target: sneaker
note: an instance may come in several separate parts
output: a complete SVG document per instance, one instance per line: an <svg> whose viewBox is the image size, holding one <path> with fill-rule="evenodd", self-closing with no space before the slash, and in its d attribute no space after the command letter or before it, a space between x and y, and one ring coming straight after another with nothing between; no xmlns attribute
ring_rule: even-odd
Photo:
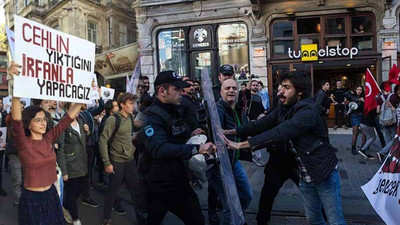
<svg viewBox="0 0 400 225"><path fill-rule="evenodd" d="M254 157L252 158L253 162L255 162L257 166L261 167L265 166L266 162L265 163L262 159L262 157Z"/></svg>
<svg viewBox="0 0 400 225"><path fill-rule="evenodd" d="M82 204L95 208L96 208L100 205L98 203L89 198L88 199L82 200Z"/></svg>
<svg viewBox="0 0 400 225"><path fill-rule="evenodd" d="M0 188L0 196L3 196L4 197L8 195L6 191L4 189Z"/></svg>
<svg viewBox="0 0 400 225"><path fill-rule="evenodd" d="M365 151L363 150L359 150L358 153L361 154L364 158L368 158L368 157Z"/></svg>
<svg viewBox="0 0 400 225"><path fill-rule="evenodd" d="M82 225L81 221L79 219L74 221L73 220L73 225Z"/></svg>
<svg viewBox="0 0 400 225"><path fill-rule="evenodd" d="M348 127L344 125L343 127L346 131L348 128Z"/></svg>
<svg viewBox="0 0 400 225"><path fill-rule="evenodd" d="M104 181L98 181L96 185L103 188L108 188L108 184Z"/></svg>
<svg viewBox="0 0 400 225"><path fill-rule="evenodd" d="M355 147L352 147L351 152L353 155L357 155L357 152Z"/></svg>
<svg viewBox="0 0 400 225"><path fill-rule="evenodd" d="M201 190L202 188L202 186L199 180L197 179L192 179L192 184L193 188L197 190Z"/></svg>
<svg viewBox="0 0 400 225"><path fill-rule="evenodd" d="M67 223L72 224L73 222L72 216L71 215L69 211L63 207L62 206L63 215L64 213L64 218Z"/></svg>
<svg viewBox="0 0 400 225"><path fill-rule="evenodd" d="M102 225L111 225L111 219L104 219Z"/></svg>
<svg viewBox="0 0 400 225"><path fill-rule="evenodd" d="M377 153L377 157L380 163L382 164L385 158L385 155L381 154L378 152Z"/></svg>
<svg viewBox="0 0 400 225"><path fill-rule="evenodd" d="M367 159L373 160L374 158L375 160L375 157L369 154L365 154L367 155Z"/></svg>
<svg viewBox="0 0 400 225"><path fill-rule="evenodd" d="M337 126L336 124L333 128L333 130L337 130Z"/></svg>
<svg viewBox="0 0 400 225"><path fill-rule="evenodd" d="M127 213L124 208L123 208L121 204L114 204L113 208L112 209L114 212L121 216L126 215Z"/></svg>
<svg viewBox="0 0 400 225"><path fill-rule="evenodd" d="M219 218L216 212L208 212L208 216L210 225L219 225Z"/></svg>

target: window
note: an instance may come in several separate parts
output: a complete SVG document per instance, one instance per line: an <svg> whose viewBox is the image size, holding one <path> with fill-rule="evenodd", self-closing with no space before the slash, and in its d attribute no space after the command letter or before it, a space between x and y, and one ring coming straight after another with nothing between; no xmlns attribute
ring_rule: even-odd
<svg viewBox="0 0 400 225"><path fill-rule="evenodd" d="M27 6L29 4L29 0L25 0L24 3L25 5L23 6Z"/></svg>
<svg viewBox="0 0 400 225"><path fill-rule="evenodd" d="M352 47L356 47L360 50L372 50L373 48L374 33L373 32L373 24L371 16L355 16L351 18L352 29L352 33L351 38Z"/></svg>
<svg viewBox="0 0 400 225"><path fill-rule="evenodd" d="M127 43L127 28L126 24L121 23L119 24L120 40L120 46L126 45Z"/></svg>
<svg viewBox="0 0 400 225"><path fill-rule="evenodd" d="M293 34L293 22L291 21L278 21L273 24L273 51L274 55L286 55L288 51L289 48L293 49L293 43L294 39Z"/></svg>
<svg viewBox="0 0 400 225"><path fill-rule="evenodd" d="M0 55L0 67L5 68L7 68L7 63L8 59L6 55Z"/></svg>
<svg viewBox="0 0 400 225"><path fill-rule="evenodd" d="M322 16L310 18L302 18L280 19L273 21L270 27L271 39L271 49L274 58L288 58L288 48L292 50L297 51L301 49L301 45L310 44L317 44L319 48L337 48L338 45L341 48L349 48L356 47L361 52L376 51L376 47L374 43L376 42L374 21L374 17L370 14L366 13L361 13L357 14L349 14Z"/></svg>
<svg viewBox="0 0 400 225"><path fill-rule="evenodd" d="M175 29L162 31L158 34L158 53L159 59L160 71L171 70L175 71L182 76L186 76L186 66L185 43L185 37L183 29Z"/></svg>
<svg viewBox="0 0 400 225"><path fill-rule="evenodd" d="M91 21L88 21L87 25L88 31L88 40L96 44L97 44L97 24Z"/></svg>
<svg viewBox="0 0 400 225"><path fill-rule="evenodd" d="M219 26L217 31L218 35L218 44L220 65L225 64L229 64L233 66L235 72L235 76L239 77L241 73L249 74L249 68L248 41L248 37L247 28L245 24L239 23L234 23L232 24L224 24Z"/></svg>

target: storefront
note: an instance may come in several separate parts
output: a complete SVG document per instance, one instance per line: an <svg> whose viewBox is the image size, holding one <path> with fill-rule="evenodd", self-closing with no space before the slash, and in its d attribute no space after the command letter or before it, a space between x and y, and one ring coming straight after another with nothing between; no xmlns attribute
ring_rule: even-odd
<svg viewBox="0 0 400 225"><path fill-rule="evenodd" d="M269 26L271 37L271 57L268 64L269 75L269 83L274 84L270 88L270 92L274 90L278 84L279 73L291 71L303 71L311 75L313 93L320 89L320 83L323 81L329 81L333 89L335 82L341 80L345 87L352 90L358 85L364 85L365 72L368 67L379 81L381 80L378 67L380 68L381 54L377 52L375 18L372 13L353 13L351 14L340 14L319 16L299 17L277 19L273 20Z"/></svg>
<svg viewBox="0 0 400 225"><path fill-rule="evenodd" d="M170 29L160 29L157 33L157 63L158 71L171 70L177 71L182 76L188 76L195 80L200 80L201 76L201 69L207 68L214 84L217 82L218 69L221 64L231 64L234 68L236 77L245 76L249 74L249 58L248 35L248 29L245 23L241 22L234 22L232 23L208 24L204 25L186 26Z"/></svg>

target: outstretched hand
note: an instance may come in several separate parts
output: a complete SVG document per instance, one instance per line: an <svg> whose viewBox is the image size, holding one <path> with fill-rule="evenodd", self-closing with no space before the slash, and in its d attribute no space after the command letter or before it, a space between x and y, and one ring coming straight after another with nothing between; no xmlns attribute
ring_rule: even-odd
<svg viewBox="0 0 400 225"><path fill-rule="evenodd" d="M12 61L9 68L8 69L8 74L13 77L14 75L18 75L17 76L21 73L20 72L21 65L18 64Z"/></svg>

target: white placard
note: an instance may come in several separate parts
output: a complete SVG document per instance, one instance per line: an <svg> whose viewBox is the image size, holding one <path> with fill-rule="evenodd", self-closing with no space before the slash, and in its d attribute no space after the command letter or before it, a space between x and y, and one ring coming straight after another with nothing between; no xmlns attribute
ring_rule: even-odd
<svg viewBox="0 0 400 225"><path fill-rule="evenodd" d="M102 86L101 87L101 94L102 98L106 103L109 99L110 100L114 99L115 89L110 88Z"/></svg>
<svg viewBox="0 0 400 225"><path fill-rule="evenodd" d="M6 112L7 110L7 113L10 113L11 107L11 96L6 96L8 97L3 98L3 107ZM23 108L25 108L31 105L30 102L31 104L31 99L29 98L21 98L20 100L23 105L24 105Z"/></svg>
<svg viewBox="0 0 400 225"><path fill-rule="evenodd" d="M3 151L5 148L6 143L7 131L7 127L0 127L0 151Z"/></svg>
<svg viewBox="0 0 400 225"><path fill-rule="evenodd" d="M14 96L73 102L90 103L92 80L94 72L95 54L95 44L86 40L61 32L25 18L15 15L15 61L22 66L20 75L14 77Z"/></svg>

